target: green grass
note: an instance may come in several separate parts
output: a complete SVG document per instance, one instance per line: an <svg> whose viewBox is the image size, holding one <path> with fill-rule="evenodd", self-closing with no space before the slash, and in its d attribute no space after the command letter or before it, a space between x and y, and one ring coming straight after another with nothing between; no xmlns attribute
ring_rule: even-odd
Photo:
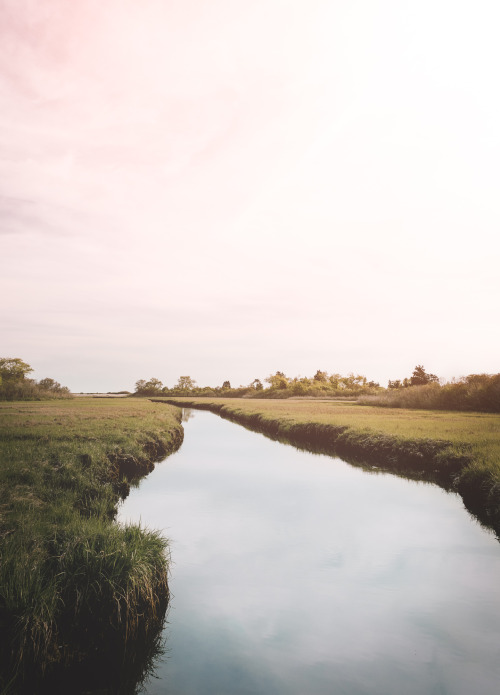
<svg viewBox="0 0 500 695"><path fill-rule="evenodd" d="M123 527L114 522L118 501L130 489L124 476L137 477L151 470L153 462L178 446L183 439L178 409L153 404L147 401L76 399L63 401L0 403L0 628L3 636L1 687L13 677L16 693L27 676L83 659L95 646L147 634L163 617L168 599L168 545L158 533L133 526Z"/></svg>
<svg viewBox="0 0 500 695"><path fill-rule="evenodd" d="M260 400L189 398L168 399L170 403L206 408L253 428L310 448L319 443L325 449L354 459L375 462L381 467L436 480L459 491L468 507L485 523L500 531L500 415L486 413L405 409L389 409L343 401L291 400Z"/></svg>

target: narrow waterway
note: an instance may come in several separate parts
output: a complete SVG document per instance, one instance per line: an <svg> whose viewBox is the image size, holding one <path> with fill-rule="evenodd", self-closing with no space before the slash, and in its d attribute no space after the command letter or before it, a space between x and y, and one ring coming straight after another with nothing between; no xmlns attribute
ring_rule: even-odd
<svg viewBox="0 0 500 695"><path fill-rule="evenodd" d="M208 412L188 411L183 445L132 491L120 510L120 521L132 521L163 530L171 542L171 603L166 631L166 654L145 691L150 695L295 695L498 695L500 684L500 543L465 511L459 497L430 484L411 482L389 474L368 473L336 458L306 453L270 440Z"/></svg>

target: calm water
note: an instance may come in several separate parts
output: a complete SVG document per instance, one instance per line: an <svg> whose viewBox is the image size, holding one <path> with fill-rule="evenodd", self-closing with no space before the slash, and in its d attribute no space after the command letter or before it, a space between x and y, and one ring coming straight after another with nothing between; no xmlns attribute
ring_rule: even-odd
<svg viewBox="0 0 500 695"><path fill-rule="evenodd" d="M207 412L194 412L185 425L185 440L181 450L161 464L133 491L121 509L120 518L162 529L171 540L172 568L170 585L173 594L167 630L167 654L145 691L151 695L162 693L189 695L291 694L304 695L443 695L497 695L500 690L500 543L473 520L463 508L460 498L431 485L411 482L386 474L369 474L338 459L305 453L265 438Z"/></svg>

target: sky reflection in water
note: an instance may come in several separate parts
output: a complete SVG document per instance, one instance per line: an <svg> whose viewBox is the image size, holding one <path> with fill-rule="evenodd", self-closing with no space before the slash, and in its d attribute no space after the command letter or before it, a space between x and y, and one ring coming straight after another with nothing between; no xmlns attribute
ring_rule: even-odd
<svg viewBox="0 0 500 695"><path fill-rule="evenodd" d="M171 540L172 566L167 658L146 691L149 695L167 693L228 695L265 693L330 694L466 694L497 695L500 669L500 544L465 512L460 499L432 485L410 482L388 474L371 475L334 458L297 451L203 411L185 423L185 440L181 450L161 464L131 494L120 511L120 520L140 520L149 527L162 529Z"/></svg>

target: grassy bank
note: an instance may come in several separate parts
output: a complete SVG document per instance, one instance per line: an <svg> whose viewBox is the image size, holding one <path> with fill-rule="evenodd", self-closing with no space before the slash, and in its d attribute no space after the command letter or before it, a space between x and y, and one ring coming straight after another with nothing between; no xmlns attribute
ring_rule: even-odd
<svg viewBox="0 0 500 695"><path fill-rule="evenodd" d="M168 600L166 542L158 533L133 526L123 527L114 522L119 499L128 493L130 480L142 476L152 469L155 461L177 448L183 439L178 410L142 401L76 399L35 403L0 403L0 628L2 635L0 689L10 692L34 691L30 680L67 664L84 663L100 647L104 654L135 637L147 640L163 617Z"/></svg>
<svg viewBox="0 0 500 695"><path fill-rule="evenodd" d="M168 403L208 410L255 430L308 449L340 455L348 460L362 462L416 478L431 480L460 493L467 508L483 522L500 534L500 416L495 414L397 409L385 409L348 402L298 400L266 401L233 399L178 398L166 399Z"/></svg>

